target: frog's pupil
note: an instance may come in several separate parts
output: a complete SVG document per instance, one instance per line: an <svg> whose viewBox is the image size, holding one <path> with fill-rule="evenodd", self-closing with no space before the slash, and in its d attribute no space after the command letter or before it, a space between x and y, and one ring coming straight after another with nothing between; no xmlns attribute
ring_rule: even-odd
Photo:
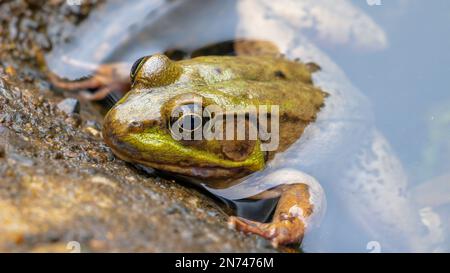
<svg viewBox="0 0 450 273"><path fill-rule="evenodd" d="M132 81L133 82L134 82L136 74L137 74L137 71L140 67L141 62L147 57L144 57L146 56L142 57L135 61L131 69L130 77Z"/></svg>
<svg viewBox="0 0 450 273"><path fill-rule="evenodd" d="M202 119L198 115L192 114L188 114L181 117L183 118L182 123L181 125L184 130L193 131L197 129L202 123ZM186 129L185 127L186 125Z"/></svg>
<svg viewBox="0 0 450 273"><path fill-rule="evenodd" d="M191 132L192 134L197 130L203 128L206 122L210 120L210 117L203 117L201 111L202 107L198 105L194 104L186 104L179 107L176 115L171 117L169 125L172 128L175 124L175 130L181 129L185 133Z"/></svg>

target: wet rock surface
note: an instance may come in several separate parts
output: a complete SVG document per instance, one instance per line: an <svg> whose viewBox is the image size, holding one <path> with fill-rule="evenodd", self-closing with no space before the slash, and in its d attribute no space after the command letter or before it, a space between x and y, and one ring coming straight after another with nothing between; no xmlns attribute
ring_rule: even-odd
<svg viewBox="0 0 450 273"><path fill-rule="evenodd" d="M0 7L0 132L0 251L14 252L43 251L67 252L74 249L74 241L78 242L84 252L118 251L181 252L199 251L212 252L264 252L273 250L266 241L255 236L247 236L226 228L227 215L222 205L196 189L173 181L149 175L115 158L111 151L102 141L101 132L102 115L98 106L81 100L79 107L70 100L73 109L60 108L71 95L54 93L37 68L33 55L35 48L50 50L53 44L63 42L69 38L70 29L89 14L89 10L102 1L84 1L82 6L68 7L64 1L51 1L3 1Z"/></svg>

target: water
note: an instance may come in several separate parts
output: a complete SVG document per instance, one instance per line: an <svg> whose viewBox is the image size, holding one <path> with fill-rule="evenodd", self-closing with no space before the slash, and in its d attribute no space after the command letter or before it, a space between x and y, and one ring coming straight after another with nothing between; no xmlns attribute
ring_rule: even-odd
<svg viewBox="0 0 450 273"><path fill-rule="evenodd" d="M448 154L449 142L444 143L450 134L450 126L448 119L450 108L450 79L448 75L450 71L450 55L447 51L450 45L450 2L443 0L433 0L425 4L419 0L408 1L383 1L383 6L369 6L362 1L352 1L377 22L387 35L389 44L386 49L374 52L364 52L337 47L323 47L333 60L340 65L354 84L368 96L372 103L376 118L376 125L388 139L394 148L408 172L410 179L416 183L450 173L450 164ZM432 141L441 142L441 150L435 155L439 160L427 158L426 152L434 145ZM440 140L433 140L433 130L445 132Z"/></svg>
<svg viewBox="0 0 450 273"><path fill-rule="evenodd" d="M317 62L325 69L315 77L316 83L332 94L318 120L292 150L274 160L264 174L273 174L288 167L311 175L321 183L326 193L328 207L319 227L312 229L303 242L304 251L350 251L367 252L371 249L383 251L449 251L450 173L450 89L450 57L446 50L450 43L450 3L445 0L433 0L426 4L419 0L404 1L400 0L382 1L382 6L370 6L364 1L340 1L338 5L333 0L297 1L285 0L276 2L244 0L238 1L136 1L132 6L116 0L95 12L75 32L73 41L52 51L48 57L50 67L60 75L75 78L85 75L88 71L68 65L61 56L88 63L102 63L118 61L130 63L141 56L176 48L191 50L209 43L244 37L266 39L275 42L288 57L296 57ZM215 193L230 198L239 199L281 183L286 173L278 175L275 181L256 184L258 175L247 180L243 187Z"/></svg>

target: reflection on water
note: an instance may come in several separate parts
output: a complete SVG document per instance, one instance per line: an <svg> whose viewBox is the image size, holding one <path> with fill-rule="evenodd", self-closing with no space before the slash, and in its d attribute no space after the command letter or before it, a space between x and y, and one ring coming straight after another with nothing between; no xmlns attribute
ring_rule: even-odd
<svg viewBox="0 0 450 273"><path fill-rule="evenodd" d="M450 103L448 79L435 79L447 68L441 58L448 60L448 56L441 56L445 49L428 52L426 46L433 50L436 45L424 42L422 37L433 37L432 33L448 31L448 15L442 23L426 27L427 33L418 33L414 30L425 28L408 23L416 17L421 9L420 1L390 1L383 6L373 7L350 1L315 0L296 1L290 0L274 1L263 0L217 1L134 1L133 5L124 4L125 1L113 0L98 10L77 29L72 42L54 50L48 57L50 67L60 75L75 78L84 75L88 72L67 65L60 56L94 64L117 61L132 63L141 56L176 48L189 51L209 43L237 38L265 39L276 43L287 57L317 62L324 70L316 75L315 83L331 94L316 123L307 128L305 135L286 152L276 157L263 172L251 176L236 187L214 192L228 199L241 199L277 185L310 175L324 187L328 206L320 226L310 230L302 245L305 251L368 251L367 247L376 244L384 251L449 251L449 189L448 156L450 128L448 107L436 107L444 98ZM450 4L445 1L426 4L431 11L450 10ZM405 48L416 58L404 55ZM431 13L420 14L432 18Z"/></svg>

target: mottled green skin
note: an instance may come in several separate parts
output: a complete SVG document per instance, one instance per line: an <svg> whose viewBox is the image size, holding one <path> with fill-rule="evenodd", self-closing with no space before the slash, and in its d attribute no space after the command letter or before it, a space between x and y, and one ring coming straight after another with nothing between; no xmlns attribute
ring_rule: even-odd
<svg viewBox="0 0 450 273"><path fill-rule="evenodd" d="M300 137L306 125L315 119L317 113L322 105L326 94L312 85L310 67L304 64L287 60L281 57L269 56L250 56L228 57L209 56L174 62L163 55L155 55L143 60L136 71L131 91L111 109L105 118L103 133L106 142L120 158L124 160L175 173L202 178L240 177L244 175L264 168L267 155L261 151L259 140L245 158L234 159L223 153L224 142L216 140L190 141L178 141L172 138L167 124L170 113L175 106L189 102L196 98L202 98L204 105L214 104L224 108L228 106L267 105L280 105L280 147L278 151L282 151ZM230 145L240 145L237 140Z"/></svg>

